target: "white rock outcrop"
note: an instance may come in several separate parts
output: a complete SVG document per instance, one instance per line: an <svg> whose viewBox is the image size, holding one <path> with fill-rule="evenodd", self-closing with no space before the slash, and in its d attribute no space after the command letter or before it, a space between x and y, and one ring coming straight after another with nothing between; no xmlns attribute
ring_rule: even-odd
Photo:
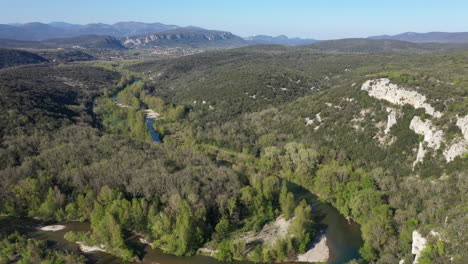
<svg viewBox="0 0 468 264"><path fill-rule="evenodd" d="M439 149L444 137L444 135L442 131L436 129L435 127L430 120L427 120L423 121L420 117L416 116L411 120L410 126L410 130L411 129L416 133L424 136L424 141L427 142L428 147L430 147L435 150Z"/></svg>
<svg viewBox="0 0 468 264"><path fill-rule="evenodd" d="M443 155L444 155L447 162L451 162L452 161L457 157L462 155L467 152L468 148L468 141L466 140L460 140L460 141L453 144L444 151Z"/></svg>
<svg viewBox="0 0 468 264"><path fill-rule="evenodd" d="M415 254L415 260L414 258L413 264L418 264L418 260L421 254L421 253L424 249L427 242L427 240L416 230L414 230L412 234L412 250L411 252L414 256Z"/></svg>
<svg viewBox="0 0 468 264"><path fill-rule="evenodd" d="M387 112L389 113L387 120L386 129L385 127L384 133L387 134L390 132L391 127L393 127L397 122L397 114L395 109L387 108Z"/></svg>
<svg viewBox="0 0 468 264"><path fill-rule="evenodd" d="M457 116L457 120L456 124L460 129L461 130L463 135L463 139L456 139L452 145L445 150L444 153L447 162L453 161L456 157L460 156L468 152L468 115L465 116L461 118Z"/></svg>
<svg viewBox="0 0 468 264"><path fill-rule="evenodd" d="M460 128L465 139L468 140L468 115L467 115L462 118L458 118L456 123L459 128Z"/></svg>
<svg viewBox="0 0 468 264"><path fill-rule="evenodd" d="M361 86L361 90L367 91L369 95L378 99L385 100L391 103L398 105L403 105L408 104L416 108L424 108L427 114L438 118L442 116L441 112L435 110L431 105L426 102L426 96L423 95L415 91L411 91L400 88L398 85L390 83L390 80L386 78L382 78L380 79L368 80Z"/></svg>

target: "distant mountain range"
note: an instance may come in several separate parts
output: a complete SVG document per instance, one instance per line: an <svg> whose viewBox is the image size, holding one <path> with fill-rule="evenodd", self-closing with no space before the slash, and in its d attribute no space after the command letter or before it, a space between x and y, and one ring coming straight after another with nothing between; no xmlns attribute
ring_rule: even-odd
<svg viewBox="0 0 468 264"><path fill-rule="evenodd" d="M111 25L99 23L83 25L70 24L65 22L54 22L47 24L35 22L34 23L18 24L0 24L0 38L5 39L10 39L34 41L38 41L47 39L76 37L83 35L106 35L122 37L123 36L131 36L183 28L175 25L167 25L160 23L123 22L116 23ZM188 27L189 29L193 29L195 27Z"/></svg>
<svg viewBox="0 0 468 264"><path fill-rule="evenodd" d="M372 36L368 38L373 39L389 39L406 41L411 42L430 42L451 43L468 42L468 32L457 32L453 33L447 32L433 32L423 33L407 32L401 34L390 36L392 35L388 35Z"/></svg>
<svg viewBox="0 0 468 264"><path fill-rule="evenodd" d="M0 39L0 48L14 48L37 49L45 49L68 48L78 48L101 49L109 49L122 50L127 49L124 45L123 47L121 40L117 38L112 36L92 35L82 35L82 36L67 38L61 38L38 41L12 40L14 39Z"/></svg>
<svg viewBox="0 0 468 264"><path fill-rule="evenodd" d="M313 45L312 48L343 52L351 52L364 50L368 52L381 52L407 50L442 50L456 48L460 45L451 45L441 46L434 43L423 46L417 46L410 44L429 42L450 43L454 44L468 41L468 32L451 33L445 32L418 33L410 32L392 36L386 35L368 37L368 40L390 40L375 42L364 39L346 39L338 41L321 41L314 39L290 38L284 35L276 36L259 35L243 38L226 31L209 30L194 26L184 27L159 23L121 22L110 25L99 23L80 25L63 22L52 22L47 24L35 22L23 24L0 24L0 48L81 48L116 49L166 47L215 48L221 48L238 47L259 44L268 44L294 46ZM406 42L388 42L392 40Z"/></svg>
<svg viewBox="0 0 468 264"><path fill-rule="evenodd" d="M119 22L111 25L107 24L98 23L83 25L74 24L63 22L53 22L46 24L44 23L35 22L22 24L17 23L11 24L0 24L0 39L10 39L32 41L39 41L51 39L77 37L84 35L102 35L118 37L137 37L131 39L138 39L143 35L150 34L155 35L155 33L172 30L192 30L200 32L203 28L193 26L183 27L175 25L168 25L160 23L124 22ZM318 42L314 39L289 38L283 35L277 37L262 35L258 35L245 38L243 45L252 44L273 44L288 45L292 46L297 45L303 45ZM235 38L237 42L241 42L240 37L233 35L228 38ZM187 31L183 33L187 35Z"/></svg>
<svg viewBox="0 0 468 264"><path fill-rule="evenodd" d="M307 45L301 47L319 50L349 53L371 53L394 52L413 52L436 51L442 51L458 49L468 49L468 42L462 43L417 43L397 40L389 39L371 39L357 38L355 39L344 39L323 41Z"/></svg>

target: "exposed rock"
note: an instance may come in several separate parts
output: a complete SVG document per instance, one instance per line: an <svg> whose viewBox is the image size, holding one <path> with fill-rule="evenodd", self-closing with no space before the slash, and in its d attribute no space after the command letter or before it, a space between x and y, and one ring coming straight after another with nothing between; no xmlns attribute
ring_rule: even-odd
<svg viewBox="0 0 468 264"><path fill-rule="evenodd" d="M39 228L39 230L44 231L46 231L53 232L62 230L66 228L64 225L48 225L50 226L46 226Z"/></svg>
<svg viewBox="0 0 468 264"><path fill-rule="evenodd" d="M438 130L435 128L430 120L427 120L423 121L420 117L416 116L414 116L410 124L410 129L411 129L416 133L424 136L424 141L428 143L428 146L436 150L440 148L440 145L443 140L443 136L444 136L443 132Z"/></svg>
<svg viewBox="0 0 468 264"><path fill-rule="evenodd" d="M452 161L457 157L462 155L467 152L468 148L468 141L463 139L453 144L448 148L444 151L443 155L445 156L447 162L451 162Z"/></svg>
<svg viewBox="0 0 468 264"><path fill-rule="evenodd" d="M415 260L414 258L413 264L418 264L418 260L421 254L421 253L424 249L427 242L427 240L416 230L414 230L412 234L412 250L411 252L414 256L415 254Z"/></svg>
<svg viewBox="0 0 468 264"><path fill-rule="evenodd" d="M148 110L145 110L147 120L148 119L154 119L154 120L159 118L160 114L151 109L146 109Z"/></svg>
<svg viewBox="0 0 468 264"><path fill-rule="evenodd" d="M426 96L414 91L405 90L399 87L395 84L391 84L389 79L385 78L380 78L382 79L368 80L361 86L361 90L367 91L369 95L378 99L382 99L394 104L401 105L409 104L415 108L424 108L427 113L432 116L437 117L441 117L442 113L435 110L430 104L426 103Z"/></svg>
<svg viewBox="0 0 468 264"><path fill-rule="evenodd" d="M427 239L423 237L422 236L417 230L414 230L412 234L412 254L415 255L415 260L414 258L413 264L418 264L418 260L421 255L421 252L425 249L427 241ZM433 230L431 230L429 234L434 237L440 240L441 239L441 235L440 233Z"/></svg>
<svg viewBox="0 0 468 264"><path fill-rule="evenodd" d="M99 246L89 246L87 245L83 242L77 241L79 242L75 242L79 245L81 251L86 253L89 252L95 252L97 251L106 252L106 250L104 250L104 245L102 244Z"/></svg>
<svg viewBox="0 0 468 264"><path fill-rule="evenodd" d="M418 163L423 161L424 157L426 153L426 149L424 147L422 142L420 142L419 145L416 159L413 163L413 167Z"/></svg>
<svg viewBox="0 0 468 264"><path fill-rule="evenodd" d="M303 254L299 255L298 254L297 261L306 262L327 262L330 257L330 251L327 245L327 240L325 235L320 235L322 236L318 237L318 243L316 240L313 247Z"/></svg>
<svg viewBox="0 0 468 264"><path fill-rule="evenodd" d="M427 142L427 146L435 150L439 149L441 144L443 140L444 135L442 131L438 130L435 128L430 120L427 120L423 121L420 117L416 116L414 116L410 124L410 129L411 129L416 133L424 136L424 142ZM421 146L420 144L420 148L421 150Z"/></svg>
<svg viewBox="0 0 468 264"><path fill-rule="evenodd" d="M387 134L390 132L391 127L395 125L397 123L396 116L397 118L397 114L395 110L396 109L387 108L387 112L389 112L389 116L388 114L386 129L385 127L384 133Z"/></svg>
<svg viewBox="0 0 468 264"><path fill-rule="evenodd" d="M198 249L198 250L201 254L210 256L214 256L215 253L216 255L217 251L218 250L215 250L205 247L201 248Z"/></svg>
<svg viewBox="0 0 468 264"><path fill-rule="evenodd" d="M456 125L457 123L457 125L461 130L465 139L468 140L468 115L466 115L466 116L462 118L458 118Z"/></svg>
<svg viewBox="0 0 468 264"><path fill-rule="evenodd" d="M282 238L286 236L289 230L289 227L293 219L285 220L281 214L275 221L265 225L261 231L256 233L252 232L248 232L243 234L240 238L244 240L246 244L254 242L261 242L265 244L270 245L274 243L278 238Z"/></svg>

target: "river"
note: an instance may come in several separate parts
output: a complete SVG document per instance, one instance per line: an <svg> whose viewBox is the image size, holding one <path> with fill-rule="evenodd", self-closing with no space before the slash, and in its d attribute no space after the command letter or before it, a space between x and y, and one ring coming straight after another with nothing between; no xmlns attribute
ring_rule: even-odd
<svg viewBox="0 0 468 264"><path fill-rule="evenodd" d="M155 142L161 143L161 139L160 134L156 131L155 131L153 126L156 120L155 118L150 118L146 117L145 119L145 123L150 134L152 141ZM118 100L118 93L117 93L111 97L116 103ZM136 78L130 85L140 82L141 80L140 78ZM141 110L147 110L146 106L141 108L139 109Z"/></svg>
<svg viewBox="0 0 468 264"><path fill-rule="evenodd" d="M340 264L359 257L359 249L363 243L359 225L344 218L334 207L329 204L321 202L315 196L305 189L293 183L289 183L293 189L296 196L302 199L306 199L312 206L314 216L319 228L320 232L324 233L327 239L327 245L330 250L330 258L328 263L333 264ZM51 248L58 249L68 250L80 253L79 246L64 239L64 234L69 231L90 231L89 223L71 222L60 222L54 224L64 225L65 229L53 232L41 231L38 228L47 224L40 221L28 218L0 217L0 231L9 231L16 230L30 238L47 240L52 242ZM250 262L222 262L210 257L204 256L178 257L170 254L166 254L158 249L152 249L150 246L141 244L136 235L132 235L127 238L127 242L143 249L143 257L141 263L146 264L199 264L252 263ZM124 263L123 261L109 254L102 252L93 252L85 254L90 260L91 263L101 264L108 263ZM151 118L147 118L145 122L153 141L157 142L161 142L159 135L154 129L153 126L155 119ZM112 98L117 102L118 98L115 94ZM141 79L137 79L133 82L137 82Z"/></svg>
<svg viewBox="0 0 468 264"><path fill-rule="evenodd" d="M328 263L335 264L345 263L354 258L359 258L358 250L362 245L360 229L358 224L348 222L335 208L328 204L320 202L314 195L297 185L292 184L295 193L301 198L307 199L313 208L313 213L319 229L324 232L327 239L327 244L330 250L331 255ZM53 242L51 248L69 250L79 253L79 249L77 245L64 239L64 234L69 231L90 231L89 223L71 222L60 222L55 224L63 225L67 228L59 231L51 232L38 230L39 227L46 225L40 221L28 218L0 217L0 231L9 231L16 230L30 238L48 240ZM166 254L158 249L152 249L150 246L141 244L136 235L130 235L126 241L139 248L143 248L143 256L141 264L196 264L251 263L249 262L222 262L210 257L204 256L178 257L170 254ZM91 263L101 264L108 263L124 263L123 261L109 254L101 252L86 253Z"/></svg>

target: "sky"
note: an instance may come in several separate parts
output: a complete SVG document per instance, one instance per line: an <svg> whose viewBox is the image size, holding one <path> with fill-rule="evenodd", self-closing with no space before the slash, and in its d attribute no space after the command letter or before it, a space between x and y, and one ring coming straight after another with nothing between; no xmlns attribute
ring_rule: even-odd
<svg viewBox="0 0 468 264"><path fill-rule="evenodd" d="M323 39L332 39L354 37L364 37L385 34L396 34L410 31L415 32L445 31L450 32L468 32L468 0L301 0L167 0L4 0L0 0L0 23L6 24L11 23L43 22L62 21L79 24L98 23L110 24L123 21L154 22L183 26L193 25L209 29L225 30L244 37L261 34L266 35L285 35L292 37Z"/></svg>

